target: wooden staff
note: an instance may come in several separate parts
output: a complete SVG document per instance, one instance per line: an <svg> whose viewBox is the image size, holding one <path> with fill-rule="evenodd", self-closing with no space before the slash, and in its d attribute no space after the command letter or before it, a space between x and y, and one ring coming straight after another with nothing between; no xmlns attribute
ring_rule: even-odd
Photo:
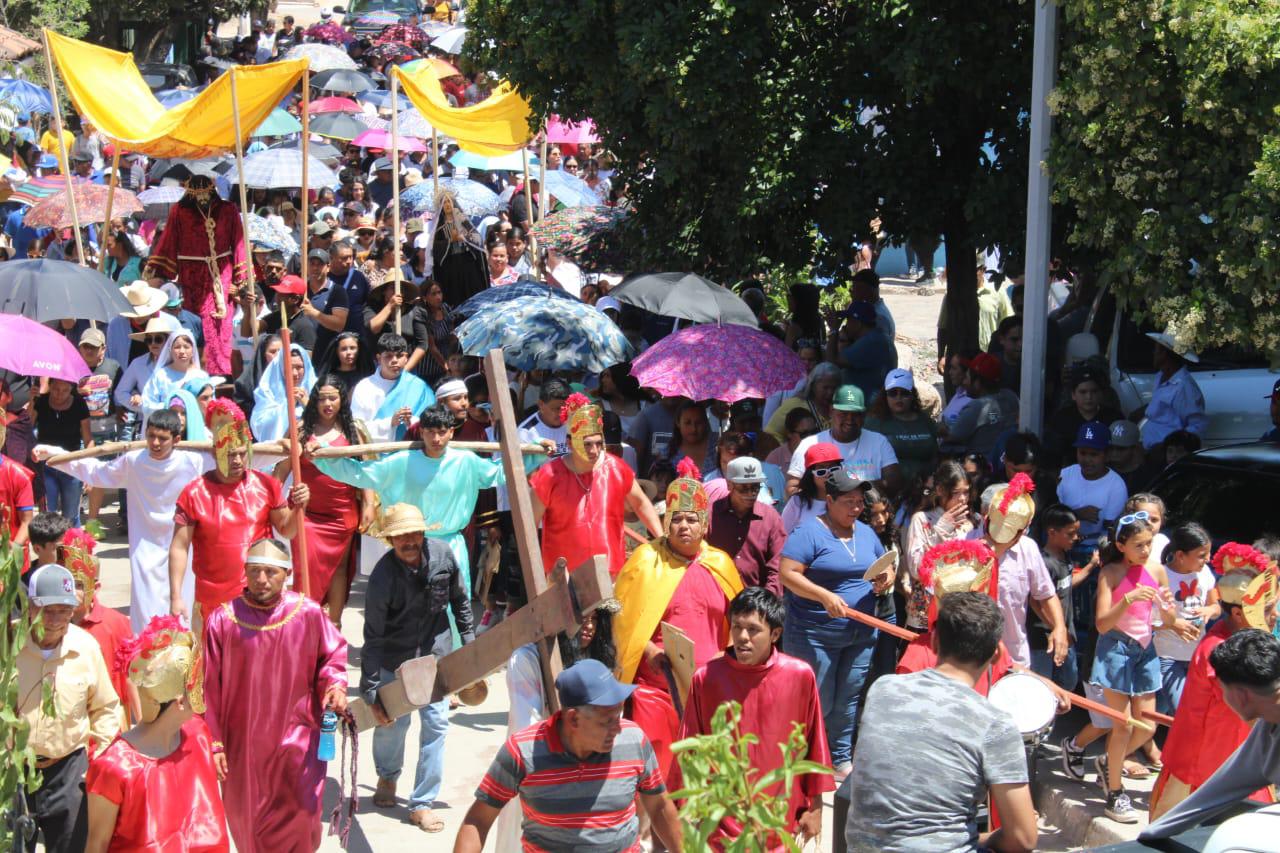
<svg viewBox="0 0 1280 853"><path fill-rule="evenodd" d="M232 68L228 71L232 104L236 161L237 165L243 236L247 251L247 276L250 299L249 307L245 309L250 315L251 335L256 343L258 332L258 319L255 278L251 244L247 189L245 181L243 154L243 141L238 103L236 68ZM226 309L231 312L231 306Z"/></svg>
<svg viewBox="0 0 1280 853"><path fill-rule="evenodd" d="M283 359L282 367L287 401L289 448L292 476L294 485L302 483L301 472L301 444L298 439L298 429L295 400L295 387L291 365L291 337L288 324L286 303L282 298L280 302L281 320L280 334L282 345L278 359ZM299 518L295 543L297 566L294 581L295 590L306 596L310 596L310 584L308 566L308 552L304 518ZM305 514L305 508L298 507L294 510Z"/></svg>
<svg viewBox="0 0 1280 853"><path fill-rule="evenodd" d="M539 171L540 175L539 206L537 217L539 223L546 215L547 193L545 178L546 170L547 149L546 128L544 124L543 135L540 150L540 158Z"/></svg>
<svg viewBox="0 0 1280 853"><path fill-rule="evenodd" d="M439 170L438 165L439 156L438 141L438 131L433 126L432 131L432 142L431 159L433 186L433 204L439 193L439 178L438 174Z"/></svg>
<svg viewBox="0 0 1280 853"><path fill-rule="evenodd" d="M42 28L42 37L46 61L46 68L51 96L53 123L61 158L61 168L71 214L79 265L86 265L84 250L76 202L74 197L72 176L70 171L67 147L65 142L63 125L52 56L49 46L47 29Z"/></svg>
<svg viewBox="0 0 1280 853"><path fill-rule="evenodd" d="M48 464L60 464L79 460L95 458L147 448L147 443L144 439L124 442L106 442L93 447L54 455L45 460ZM184 441L176 442L175 448L198 452L213 452L213 441ZM252 445L253 452L272 453L283 453L283 446L279 441L258 442Z"/></svg>
<svg viewBox="0 0 1280 853"><path fill-rule="evenodd" d="M910 642L919 636L914 632L853 609L846 606L844 614L846 618L850 618L898 638Z"/></svg>
<svg viewBox="0 0 1280 853"><path fill-rule="evenodd" d="M526 208L526 221L530 227L534 224L531 187L530 166L527 146L522 148L525 204ZM527 234L531 254L536 260L537 256L537 246L536 239Z"/></svg>
<svg viewBox="0 0 1280 853"><path fill-rule="evenodd" d="M401 296L400 208L400 162L398 142L398 69L393 69L391 76L391 85L390 92L392 116L391 121L391 146L393 181L393 260L395 275L395 296ZM395 330L397 334L402 334L402 325L403 305L396 306Z"/></svg>
<svg viewBox="0 0 1280 853"><path fill-rule="evenodd" d="M311 454L313 458L321 459L330 458L346 458L371 454L380 454L405 450L421 449L425 446L423 441L393 441L335 447L335 446L317 448ZM502 448L499 442L483 442L449 441L449 447L460 450L468 450L479 453L494 453L501 452ZM519 445L520 453L546 455L547 449L539 444L526 444Z"/></svg>
<svg viewBox="0 0 1280 853"><path fill-rule="evenodd" d="M1152 721L1151 722L1166 726L1171 726L1175 720L1172 716L1153 711L1146 711L1141 713L1141 718Z"/></svg>
<svg viewBox="0 0 1280 853"><path fill-rule="evenodd" d="M301 113L302 133L300 148L302 160L301 167L302 182L300 203L301 207L301 260L300 269L305 280L308 272L309 226L308 220L309 210L309 92L310 69L309 62L302 75L302 92Z"/></svg>
<svg viewBox="0 0 1280 853"><path fill-rule="evenodd" d="M99 241L99 248L100 254L98 268L99 272L105 272L105 266L107 258L107 240L110 235L114 196L117 185L117 179L121 145L119 141L114 141L114 147L105 208L103 232Z"/></svg>

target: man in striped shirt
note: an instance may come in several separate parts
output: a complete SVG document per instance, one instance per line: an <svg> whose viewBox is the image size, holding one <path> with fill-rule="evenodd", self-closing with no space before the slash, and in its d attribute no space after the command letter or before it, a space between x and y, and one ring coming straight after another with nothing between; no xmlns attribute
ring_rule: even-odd
<svg viewBox="0 0 1280 853"><path fill-rule="evenodd" d="M677 812L666 791L653 748L637 725L622 718L623 706L635 686L621 684L601 662L588 658L565 670L555 681L562 711L511 736L498 753L480 785L455 842L454 853L480 853L489 830L504 805L519 794L522 810L523 853L590 850L602 853L639 853L642 849L638 840L639 824L635 806L636 794L651 819L654 835L671 851L683 851Z"/></svg>

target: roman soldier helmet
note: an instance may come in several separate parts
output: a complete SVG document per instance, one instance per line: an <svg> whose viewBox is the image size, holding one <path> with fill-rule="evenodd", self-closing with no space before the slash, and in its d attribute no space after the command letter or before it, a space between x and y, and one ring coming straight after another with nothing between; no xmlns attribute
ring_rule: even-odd
<svg viewBox="0 0 1280 853"><path fill-rule="evenodd" d="M1011 542L1030 525L1035 513L1035 503L1031 495L1035 488L1033 480L1027 474L1019 473L1002 489L996 491L986 515L987 532L993 541L1003 545Z"/></svg>
<svg viewBox="0 0 1280 853"><path fill-rule="evenodd" d="M137 688L141 700L143 721L152 722L166 703L188 695L191 709L197 713L204 712L203 687L203 662L195 636L176 616L158 616L153 618L140 635L127 641L118 648L115 664Z"/></svg>

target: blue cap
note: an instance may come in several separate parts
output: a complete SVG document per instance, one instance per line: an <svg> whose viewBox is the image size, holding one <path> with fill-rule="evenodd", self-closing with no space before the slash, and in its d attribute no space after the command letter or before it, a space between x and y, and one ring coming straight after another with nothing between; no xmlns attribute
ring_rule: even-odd
<svg viewBox="0 0 1280 853"><path fill-rule="evenodd" d="M585 659L564 670L557 678L555 682L561 706L566 708L586 705L609 707L621 704L629 698L635 689L634 685L625 685L618 681L604 664L594 659Z"/></svg>
<svg viewBox="0 0 1280 853"><path fill-rule="evenodd" d="M46 169L59 167L58 160L51 154L44 154L38 161L36 165L37 168Z"/></svg>
<svg viewBox="0 0 1280 853"><path fill-rule="evenodd" d="M1110 441L1110 431L1106 425L1098 421L1090 421L1080 425L1074 447L1098 450L1104 450L1108 448Z"/></svg>
<svg viewBox="0 0 1280 853"><path fill-rule="evenodd" d="M17 113L16 119L21 122L25 122L30 120L30 114L25 110Z"/></svg>
<svg viewBox="0 0 1280 853"><path fill-rule="evenodd" d="M870 302L863 300L856 300L851 302L846 312L847 316L857 320L865 325L872 326L876 324L876 315L874 305Z"/></svg>

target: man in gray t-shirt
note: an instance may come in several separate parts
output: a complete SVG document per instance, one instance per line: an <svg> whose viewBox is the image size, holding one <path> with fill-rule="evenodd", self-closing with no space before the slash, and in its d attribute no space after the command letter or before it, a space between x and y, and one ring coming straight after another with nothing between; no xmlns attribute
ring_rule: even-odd
<svg viewBox="0 0 1280 853"><path fill-rule="evenodd" d="M935 635L939 661L937 668L911 674L882 676L870 689L860 723L850 782L851 800L845 832L849 851L975 851L980 845L998 848L1001 842L1032 849L1037 837L1022 738L1011 717L974 690L978 677L997 653L1003 621L994 601L982 593L953 593L940 600ZM977 806L990 790L1004 822L999 837L979 836L976 821Z"/></svg>

